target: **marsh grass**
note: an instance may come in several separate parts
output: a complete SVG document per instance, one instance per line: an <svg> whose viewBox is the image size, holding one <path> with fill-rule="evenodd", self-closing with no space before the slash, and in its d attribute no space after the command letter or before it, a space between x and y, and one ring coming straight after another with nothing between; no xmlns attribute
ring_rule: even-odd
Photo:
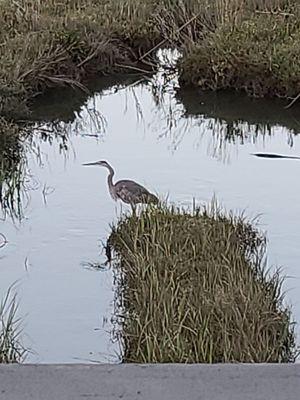
<svg viewBox="0 0 300 400"><path fill-rule="evenodd" d="M152 20L153 1L146 2L129 0L125 1L116 1L100 0L96 2L87 0L82 2L74 1L63 2L55 0L45 2L24 0L11 2L4 0L0 2L0 40L1 44L0 49L0 114L9 114L13 112L22 116L27 111L26 107L30 98L50 87L67 85L85 90L82 82L88 77L98 74L105 74L134 68L141 52L145 51L154 45L160 37ZM146 68L145 62L142 71Z"/></svg>
<svg viewBox="0 0 300 400"><path fill-rule="evenodd" d="M22 215L22 196L25 179L26 162L24 154L22 131L20 126L3 118L0 117L0 210L2 213L2 217L9 215L13 218L19 219Z"/></svg>
<svg viewBox="0 0 300 400"><path fill-rule="evenodd" d="M120 326L115 332L123 347L123 362L179 362L183 363L250 362L292 362L296 357L294 327L289 309L283 305L282 280L279 270L271 273L266 264L266 238L243 217L223 213L214 206L210 209L196 209L190 212L167 206L161 206L156 209L146 209L138 216L126 216L114 227L109 240L116 256L115 273L117 283L116 306L116 317Z"/></svg>
<svg viewBox="0 0 300 400"><path fill-rule="evenodd" d="M160 47L178 48L182 53L182 59L179 63L179 71L182 85L194 85L213 90L231 87L256 95L294 96L299 90L299 6L296 1L268 0L189 0L101 0L67 1L51 0L46 2L23 0L13 1L1 0L0 8L0 114L17 119L28 115L32 98L50 87L69 86L85 91L84 81L94 75L105 75L120 72L146 73L157 69L156 49Z"/></svg>
<svg viewBox="0 0 300 400"><path fill-rule="evenodd" d="M300 60L299 56L300 20L300 4L295 1L279 1L275 0L265 1L239 1L232 0L224 2L222 10L218 12L219 16L216 20L215 28L207 31L202 40L193 40L183 48L183 56L179 64L181 85L185 86L190 85L197 86L207 90L215 90L232 88L244 91L248 94L259 97L263 96L289 98L296 97L300 91Z"/></svg>
<svg viewBox="0 0 300 400"><path fill-rule="evenodd" d="M16 296L12 294L10 289L0 304L0 363L14 363L22 361L24 359L26 352L20 341L20 335L21 331L20 324L20 320L17 316L18 306Z"/></svg>

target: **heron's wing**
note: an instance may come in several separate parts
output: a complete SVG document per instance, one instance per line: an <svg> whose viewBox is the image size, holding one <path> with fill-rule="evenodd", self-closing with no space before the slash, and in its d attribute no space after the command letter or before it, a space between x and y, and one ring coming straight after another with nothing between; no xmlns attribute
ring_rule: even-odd
<svg viewBox="0 0 300 400"><path fill-rule="evenodd" d="M115 185L116 193L119 198L125 203L134 204L147 202L148 198L151 196L153 196L146 188L139 184L131 180L119 180Z"/></svg>

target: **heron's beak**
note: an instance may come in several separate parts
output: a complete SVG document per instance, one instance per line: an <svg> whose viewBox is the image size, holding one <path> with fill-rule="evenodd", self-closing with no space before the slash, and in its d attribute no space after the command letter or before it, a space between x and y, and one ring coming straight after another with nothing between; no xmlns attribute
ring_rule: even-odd
<svg viewBox="0 0 300 400"><path fill-rule="evenodd" d="M92 163L87 163L81 164L84 166L90 166L99 165L98 162L90 162Z"/></svg>

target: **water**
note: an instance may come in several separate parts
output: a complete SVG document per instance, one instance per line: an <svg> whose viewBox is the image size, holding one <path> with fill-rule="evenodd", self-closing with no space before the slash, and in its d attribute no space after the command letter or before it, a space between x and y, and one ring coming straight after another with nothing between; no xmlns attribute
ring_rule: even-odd
<svg viewBox="0 0 300 400"><path fill-rule="evenodd" d="M101 241L105 241L120 210L109 196L106 183L107 170L95 167L83 167L81 163L103 159L108 160L116 170L116 179L131 178L174 203L190 207L194 199L199 203L210 201L214 195L225 208L244 212L250 217L260 216L260 226L268 235L268 259L270 264L283 267L283 271L288 277L285 286L287 303L292 305L294 318L300 322L300 257L299 236L300 217L299 182L300 162L296 160L260 159L250 153L261 152L300 155L300 136L296 136L300 119L279 102L251 100L236 94L204 94L193 90L176 94L177 79L161 75L142 83L139 78L121 77L118 83L105 79L92 84L93 94L89 97L85 94L75 94L68 91L54 91L37 102L33 118L40 122L35 127L34 140L25 144L27 162L26 195L23 200L23 217L19 222L7 216L0 229L9 242L0 251L0 292L3 296L7 288L15 281L24 328L23 341L32 351L25 361L46 363L67 362L117 362L118 346L110 341L111 319L113 308L113 278L110 270L97 270L88 267L87 263L101 263L106 259L101 251ZM64 133L64 141L48 130Z"/></svg>

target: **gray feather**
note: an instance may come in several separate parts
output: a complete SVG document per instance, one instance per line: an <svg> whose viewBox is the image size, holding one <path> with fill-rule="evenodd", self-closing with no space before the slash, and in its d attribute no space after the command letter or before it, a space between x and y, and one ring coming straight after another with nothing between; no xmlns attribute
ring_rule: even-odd
<svg viewBox="0 0 300 400"><path fill-rule="evenodd" d="M114 184L116 196L124 202L129 204L148 203L157 203L158 199L155 195L149 192L146 188L139 184L131 180L121 180Z"/></svg>

